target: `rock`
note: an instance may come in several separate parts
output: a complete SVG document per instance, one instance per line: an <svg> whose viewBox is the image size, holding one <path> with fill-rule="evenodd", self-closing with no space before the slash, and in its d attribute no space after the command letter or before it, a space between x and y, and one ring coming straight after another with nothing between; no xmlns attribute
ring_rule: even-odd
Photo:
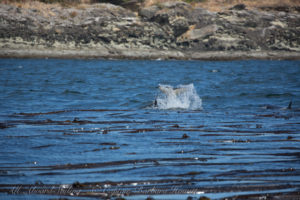
<svg viewBox="0 0 300 200"><path fill-rule="evenodd" d="M139 16L140 16L144 19L149 21L152 20L156 13L159 9L158 7L154 5L154 6L149 7L140 9L139 12Z"/></svg>
<svg viewBox="0 0 300 200"><path fill-rule="evenodd" d="M145 57L149 58L160 57L165 59L172 58L184 58L188 55L199 58L196 52L215 51L279 51L300 52L300 13L284 10L268 12L257 10L249 10L239 4L230 9L217 13L211 12L199 7L194 7L184 2L167 2L144 8L139 8L138 16L131 10L120 6L107 3L96 3L82 9L53 6L42 12L37 8L26 9L0 3L0 49L3 55L14 55L7 53L14 49L30 49L38 51L44 50L84 51L99 52L106 57L131 58ZM140 1L136 0L129 3L138 5ZM73 121L79 124L79 119ZM2 124L0 128L7 128Z"/></svg>
<svg viewBox="0 0 300 200"><path fill-rule="evenodd" d="M246 9L246 5L241 3L242 4L238 4L232 7L231 9L234 10L242 10Z"/></svg>
<svg viewBox="0 0 300 200"><path fill-rule="evenodd" d="M121 6L132 11L137 12L140 8L142 6L143 0L128 0L124 1L122 4L121 2Z"/></svg>
<svg viewBox="0 0 300 200"><path fill-rule="evenodd" d="M162 9L163 8L174 9L191 9L192 7L191 5L185 2L181 1L168 1L161 4Z"/></svg>
<svg viewBox="0 0 300 200"><path fill-rule="evenodd" d="M189 25L187 19L183 17L178 17L171 21L170 22L171 27L173 28L174 36L177 37L184 33L189 29Z"/></svg>
<svg viewBox="0 0 300 200"><path fill-rule="evenodd" d="M179 39L182 41L195 40L199 40L214 34L218 29L218 26L214 24L213 25L209 25L205 27L201 28L193 28L190 30Z"/></svg>
<svg viewBox="0 0 300 200"><path fill-rule="evenodd" d="M162 25L167 25L169 22L169 15L167 13L163 12L156 14L153 18L155 22L156 22Z"/></svg>

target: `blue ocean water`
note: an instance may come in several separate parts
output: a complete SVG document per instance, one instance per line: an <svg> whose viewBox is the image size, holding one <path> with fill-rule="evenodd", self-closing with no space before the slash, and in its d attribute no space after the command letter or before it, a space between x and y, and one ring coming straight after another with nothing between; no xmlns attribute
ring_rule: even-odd
<svg viewBox="0 0 300 200"><path fill-rule="evenodd" d="M100 182L111 181L125 184L126 181L136 187L145 184L165 187L172 193L171 186L176 185L182 189L188 184L194 189L208 193L213 198L221 192L253 192L249 185L257 187L265 186L265 191L291 188L299 191L300 167L300 135L300 61L229 61L225 62L201 61L121 61L111 60L1 59L0 64L0 148L0 191L4 190L9 183L11 187L20 184L71 184L75 182ZM160 92L158 85L171 85L174 89L183 85L193 84L196 94L202 101L202 109L175 108L171 109L158 108L153 104ZM237 186L237 188L219 191L210 188ZM6 194L1 193L0 197L7 198Z"/></svg>

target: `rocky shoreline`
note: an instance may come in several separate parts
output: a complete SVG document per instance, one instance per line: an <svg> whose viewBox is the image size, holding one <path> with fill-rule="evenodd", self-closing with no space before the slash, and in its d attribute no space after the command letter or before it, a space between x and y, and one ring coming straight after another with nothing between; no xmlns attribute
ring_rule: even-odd
<svg viewBox="0 0 300 200"><path fill-rule="evenodd" d="M193 7L189 4L182 2L169 2L140 9L136 12L111 4L94 4L79 8L53 7L44 12L37 9L26 9L0 3L0 57L23 58L91 58L114 59L179 59L212 60L261 59L300 59L300 14L297 9L290 11L282 9L269 11L249 9L241 4L220 12L211 12L199 7Z"/></svg>
<svg viewBox="0 0 300 200"><path fill-rule="evenodd" d="M0 58L28 58L49 59L53 58L68 59L113 59L120 60L118 59L141 60L205 60L209 61L244 60L300 60L300 54L297 52L275 51L254 52L232 51L233 52L225 51L194 52L189 52L185 53L178 51L165 51L153 50L151 51L127 49L121 50L119 48L118 52L111 53L107 50L78 50L44 49L2 49L0 53Z"/></svg>

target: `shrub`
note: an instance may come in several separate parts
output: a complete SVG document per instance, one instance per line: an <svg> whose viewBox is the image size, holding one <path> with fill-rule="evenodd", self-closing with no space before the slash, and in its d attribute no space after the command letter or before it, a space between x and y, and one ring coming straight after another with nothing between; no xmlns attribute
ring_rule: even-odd
<svg viewBox="0 0 300 200"><path fill-rule="evenodd" d="M72 11L70 14L70 15L71 18L75 18L77 16L77 12L76 11Z"/></svg>
<svg viewBox="0 0 300 200"><path fill-rule="evenodd" d="M185 2L190 3L202 3L208 1L206 0L184 0Z"/></svg>

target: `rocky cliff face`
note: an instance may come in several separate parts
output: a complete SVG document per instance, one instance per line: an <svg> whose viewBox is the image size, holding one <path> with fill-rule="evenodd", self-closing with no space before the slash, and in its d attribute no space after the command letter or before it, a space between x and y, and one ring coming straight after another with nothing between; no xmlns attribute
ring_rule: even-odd
<svg viewBox="0 0 300 200"><path fill-rule="evenodd" d="M74 50L94 50L100 52L99 55L116 55L128 50L133 50L137 52L169 51L178 52L174 56L181 56L189 52L227 51L279 51L300 52L300 14L296 12L247 10L244 6L237 6L219 13L210 12L201 8L195 8L185 2L168 2L163 4L140 9L137 14L121 7L110 4L94 4L88 7L80 9L70 8L52 8L46 13L33 9L26 9L0 4L0 50L4 55L4 51L14 49L35 49Z"/></svg>

